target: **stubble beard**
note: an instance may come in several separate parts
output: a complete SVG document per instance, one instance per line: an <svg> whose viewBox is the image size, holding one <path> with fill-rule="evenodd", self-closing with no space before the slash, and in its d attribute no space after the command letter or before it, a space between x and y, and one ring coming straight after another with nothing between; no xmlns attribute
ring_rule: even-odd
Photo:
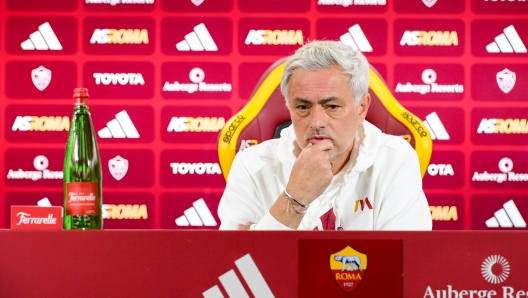
<svg viewBox="0 0 528 298"><path fill-rule="evenodd" d="M319 129L314 129L316 130L311 130L309 134L305 137L307 144L304 148L298 145L302 152L303 149L307 147L310 142L310 138L314 136L323 136L328 138L332 143L333 144L335 144L334 139L333 137L328 134L323 130ZM358 132L356 130L356 134L346 146L344 146L342 150L329 155L329 160L331 161L336 157L344 153L350 148L350 149L349 155L353 148L350 146L353 146L354 140L356 139L357 135Z"/></svg>

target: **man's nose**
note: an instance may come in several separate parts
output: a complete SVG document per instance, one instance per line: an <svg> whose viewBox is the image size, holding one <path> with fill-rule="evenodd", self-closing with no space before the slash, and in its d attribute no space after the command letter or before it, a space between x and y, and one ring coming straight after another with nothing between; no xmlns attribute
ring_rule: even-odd
<svg viewBox="0 0 528 298"><path fill-rule="evenodd" d="M323 107L319 105L317 105L312 109L311 114L310 126L312 129L326 127L328 115L326 113Z"/></svg>

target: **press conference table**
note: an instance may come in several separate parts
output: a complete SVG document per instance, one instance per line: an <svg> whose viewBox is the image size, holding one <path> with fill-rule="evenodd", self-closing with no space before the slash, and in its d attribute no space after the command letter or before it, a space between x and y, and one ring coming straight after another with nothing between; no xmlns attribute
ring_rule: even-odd
<svg viewBox="0 0 528 298"><path fill-rule="evenodd" d="M363 232L335 231L285 232L227 231L110 230L98 231L22 231L0 230L0 297L244 297L237 290L247 293L249 297L266 297L272 295L276 297L442 297L442 291L466 295L457 297L478 297L476 291L487 291L486 297L523 297L528 288L528 232L514 231ZM343 275L335 275L330 268L331 258L347 247L366 255L361 279L350 295L334 279L352 277L360 272L359 268L343 268ZM488 282L481 271L483 266L490 269L491 277L504 275L509 270L506 279L498 284Z"/></svg>

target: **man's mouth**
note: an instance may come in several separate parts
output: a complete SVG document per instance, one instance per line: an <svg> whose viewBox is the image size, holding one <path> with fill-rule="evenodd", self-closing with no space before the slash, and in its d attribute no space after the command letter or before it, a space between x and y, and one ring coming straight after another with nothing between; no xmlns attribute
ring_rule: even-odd
<svg viewBox="0 0 528 298"><path fill-rule="evenodd" d="M313 144L315 144L324 140L332 140L328 137L324 136L313 136L311 137L310 137L308 141Z"/></svg>

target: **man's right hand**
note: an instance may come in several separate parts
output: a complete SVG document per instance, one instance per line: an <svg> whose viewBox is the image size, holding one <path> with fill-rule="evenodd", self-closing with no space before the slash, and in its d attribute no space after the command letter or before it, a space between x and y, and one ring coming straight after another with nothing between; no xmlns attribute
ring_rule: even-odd
<svg viewBox="0 0 528 298"><path fill-rule="evenodd" d="M295 162L286 189L288 193L300 202L307 205L313 202L317 197L323 193L330 184L333 178L332 167L329 158L328 150L332 148L333 144L328 140L323 140L313 145L310 142L307 147L302 150ZM300 212L303 207L297 206L290 206L285 194L281 193L269 211L272 216L278 221L284 225L292 229L297 229L305 214Z"/></svg>
<svg viewBox="0 0 528 298"><path fill-rule="evenodd" d="M328 151L334 146L330 140L323 140L313 145L310 142L301 152L293 165L288 184L286 187L287 192L297 200L306 205L311 203L326 190L331 183L333 176L332 169L332 165L330 161Z"/></svg>

